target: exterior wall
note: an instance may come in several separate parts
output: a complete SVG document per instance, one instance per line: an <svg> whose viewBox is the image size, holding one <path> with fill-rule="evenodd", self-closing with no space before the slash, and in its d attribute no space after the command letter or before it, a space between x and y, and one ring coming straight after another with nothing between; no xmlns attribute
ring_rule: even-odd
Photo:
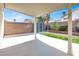
<svg viewBox="0 0 79 59"><path fill-rule="evenodd" d="M22 23L10 22L6 22L5 20L4 27L4 35L9 35L16 34L29 33L33 32L33 24L31 23Z"/></svg>
<svg viewBox="0 0 79 59"><path fill-rule="evenodd" d="M72 30L75 31L76 31L76 27L78 23L79 25L79 18L78 20L72 21ZM59 25L64 26L68 25L68 22L66 21L64 22L57 22ZM51 23L50 24L50 25L54 23L53 22Z"/></svg>

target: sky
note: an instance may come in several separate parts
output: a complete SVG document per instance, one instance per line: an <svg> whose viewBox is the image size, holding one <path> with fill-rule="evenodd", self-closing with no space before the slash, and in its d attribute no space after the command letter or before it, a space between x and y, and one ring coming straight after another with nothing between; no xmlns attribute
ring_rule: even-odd
<svg viewBox="0 0 79 59"><path fill-rule="evenodd" d="M9 21L13 21L13 19L16 19L16 22L24 22L24 19L27 19L32 20L33 17L31 16L22 14L15 11L9 9L5 9L4 12L5 20ZM50 13L50 20L61 20L59 19L63 16L62 12L65 11L68 15L68 9L66 8L64 9ZM75 9L79 8L79 5L75 5L77 6L73 6L72 9L73 10L77 10Z"/></svg>
<svg viewBox="0 0 79 59"><path fill-rule="evenodd" d="M53 12L54 13L50 13L50 20L60 20L63 15L63 13L62 15L63 11L67 12L65 13L68 14L68 9L66 7L65 9ZM79 5L74 5L76 6L72 6L72 9L73 11L77 9L78 7L79 9ZM78 14L78 16L79 16L79 15Z"/></svg>
<svg viewBox="0 0 79 59"><path fill-rule="evenodd" d="M25 19L29 19L30 20L34 17L27 15L25 15L21 13L8 9L4 9L4 14L5 20L9 21L13 21L13 19L16 19L16 22L24 22Z"/></svg>

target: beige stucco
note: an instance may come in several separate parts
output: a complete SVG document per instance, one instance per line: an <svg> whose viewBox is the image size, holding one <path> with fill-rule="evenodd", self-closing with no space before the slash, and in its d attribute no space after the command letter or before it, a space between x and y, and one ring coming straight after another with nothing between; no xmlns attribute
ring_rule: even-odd
<svg viewBox="0 0 79 59"><path fill-rule="evenodd" d="M62 3L6 3L5 6L5 8L8 8L19 12L33 16L41 15L44 14L48 13L61 9L66 8L68 4L67 3L63 4L65 3L60 4Z"/></svg>
<svg viewBox="0 0 79 59"><path fill-rule="evenodd" d="M3 35L4 29L3 28L4 24L4 20L3 9L3 5L4 4L0 3L0 41L2 37L3 39Z"/></svg>

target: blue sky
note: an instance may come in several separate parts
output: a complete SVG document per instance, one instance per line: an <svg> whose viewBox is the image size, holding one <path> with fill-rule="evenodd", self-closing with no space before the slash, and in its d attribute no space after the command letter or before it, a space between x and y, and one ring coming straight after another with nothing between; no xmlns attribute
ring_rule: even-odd
<svg viewBox="0 0 79 59"><path fill-rule="evenodd" d="M5 20L9 21L13 21L13 19L16 19L16 22L24 22L24 19L32 19L34 17L26 15L25 15L14 11L9 9L4 9L4 14Z"/></svg>
<svg viewBox="0 0 79 59"><path fill-rule="evenodd" d="M9 9L5 9L4 11L5 15L4 13L5 19L5 20L9 21L13 21L13 19L16 19L16 22L24 22L24 19L32 19L34 17L26 15L25 15L14 11ZM59 20L63 14L62 13L64 10L67 14L68 13L68 9L66 7L65 9L53 12L54 13L50 13L50 19L53 20ZM72 10L77 10L75 9L79 8L79 5L75 6L74 7L73 5Z"/></svg>
<svg viewBox="0 0 79 59"><path fill-rule="evenodd" d="M62 12L65 11L67 15L68 13L68 9L66 7L65 9L53 12L54 13L50 13L50 19L53 20L60 20L61 16L63 16ZM72 9L73 11L77 9L78 7L79 9L79 5L74 5L76 6L72 6Z"/></svg>

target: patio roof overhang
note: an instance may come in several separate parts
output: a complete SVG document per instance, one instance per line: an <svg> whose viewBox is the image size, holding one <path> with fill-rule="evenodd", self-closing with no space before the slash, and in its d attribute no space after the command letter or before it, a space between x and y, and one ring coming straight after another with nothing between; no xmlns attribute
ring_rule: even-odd
<svg viewBox="0 0 79 59"><path fill-rule="evenodd" d="M33 16L42 15L43 14L47 14L51 12L53 12L57 10L64 9L62 8L67 8L68 7L68 3L63 4L65 3L60 4L62 3L6 3L5 6L5 8L8 8L14 10L18 12L20 12L27 15L27 14Z"/></svg>
<svg viewBox="0 0 79 59"><path fill-rule="evenodd" d="M49 14L47 13L53 12L57 10L63 9L64 8L68 8L69 12L68 10L69 13L68 14L69 17L67 18L69 19L68 22L68 55L73 55L72 50L72 7L71 9L72 5L72 4L62 3L34 3L36 4L32 3L27 4L29 3L19 3L21 4L17 3L7 3L6 5L5 3L5 8L8 8L14 10L18 12L20 12L27 15L27 14L35 17L34 22L34 26L35 40L36 38L36 19L35 21L36 17L36 16L44 14ZM1 23L0 28L1 28L0 31L0 36L2 39L4 35L3 34L4 29L3 31L4 23L3 8L4 10L3 5L4 4L0 4L0 10L1 8L0 13L0 18L1 20L0 25ZM73 4L73 5L74 5L75 4Z"/></svg>

